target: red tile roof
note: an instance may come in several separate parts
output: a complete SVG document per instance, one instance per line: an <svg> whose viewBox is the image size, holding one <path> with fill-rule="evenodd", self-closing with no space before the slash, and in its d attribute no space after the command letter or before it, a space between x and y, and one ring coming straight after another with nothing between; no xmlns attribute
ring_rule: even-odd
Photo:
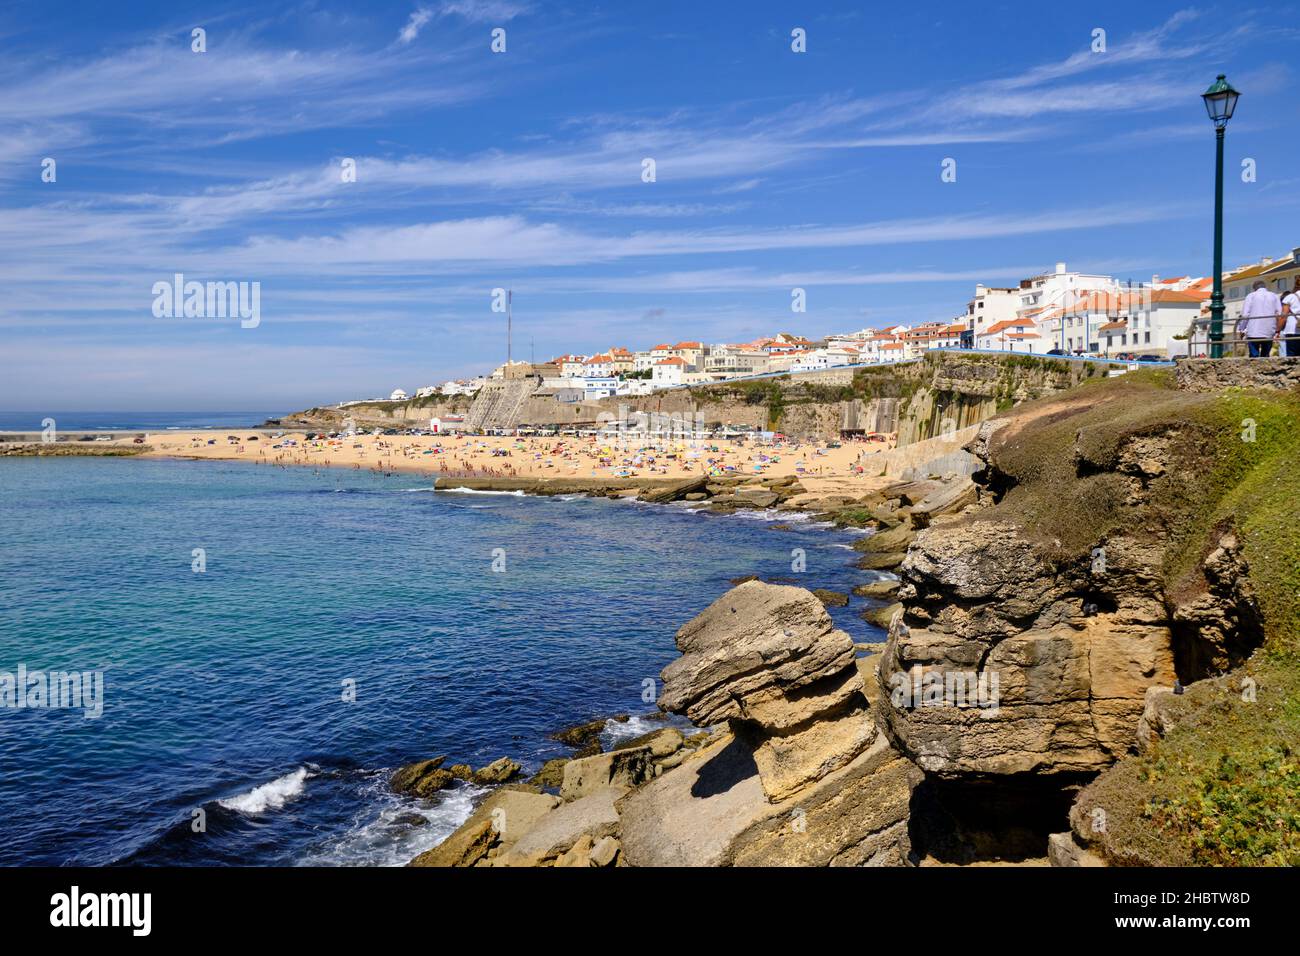
<svg viewBox="0 0 1300 956"><path fill-rule="evenodd" d="M1032 327L1034 323L1026 319L1008 319L996 323L980 334L984 335L1001 332L1007 328L1018 327Z"/></svg>

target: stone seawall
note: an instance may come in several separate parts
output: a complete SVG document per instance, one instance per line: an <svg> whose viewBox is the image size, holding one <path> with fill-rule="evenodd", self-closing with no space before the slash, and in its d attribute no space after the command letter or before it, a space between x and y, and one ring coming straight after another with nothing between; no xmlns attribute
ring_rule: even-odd
<svg viewBox="0 0 1300 956"><path fill-rule="evenodd" d="M1249 358L1227 358L1223 359L1191 359L1178 361L1175 366L1175 379L1180 390L1196 392L1212 392L1234 387L1249 389L1275 389L1300 391L1300 359L1292 358L1253 359Z"/></svg>

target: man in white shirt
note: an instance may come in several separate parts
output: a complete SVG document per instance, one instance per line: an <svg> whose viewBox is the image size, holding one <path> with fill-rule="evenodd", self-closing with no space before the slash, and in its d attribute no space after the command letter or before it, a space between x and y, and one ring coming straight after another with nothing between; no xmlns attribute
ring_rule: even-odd
<svg viewBox="0 0 1300 956"><path fill-rule="evenodd" d="M1300 325L1300 277L1296 278L1292 291L1282 298L1284 327L1282 331L1283 337L1280 353L1287 357L1300 357L1300 337L1298 337L1298 325Z"/></svg>
<svg viewBox="0 0 1300 956"><path fill-rule="evenodd" d="M1253 285L1253 290L1247 297L1243 305L1242 315L1237 327L1238 333L1247 339L1250 357L1268 357L1271 352L1273 341L1283 326L1281 298L1268 290L1264 281L1258 279Z"/></svg>

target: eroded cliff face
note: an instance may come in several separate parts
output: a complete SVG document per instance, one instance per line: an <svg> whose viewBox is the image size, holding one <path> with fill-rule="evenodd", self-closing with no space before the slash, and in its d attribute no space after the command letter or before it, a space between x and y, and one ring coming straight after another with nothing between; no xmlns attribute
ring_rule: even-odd
<svg viewBox="0 0 1300 956"><path fill-rule="evenodd" d="M761 429L770 428L795 436L823 440L838 438L844 429L896 433L902 446L974 425L1018 403L1064 391L1099 373L1100 366L1045 357L937 352L920 361L889 366L835 369L748 381L728 382L659 391L649 395L561 403L535 379L491 382L474 397L360 403L342 408L316 408L284 417L285 424L337 425L350 415L357 423L401 426L427 423L430 416L465 415L472 428L510 428L523 425L570 427L642 412L681 416L687 422L701 421L705 427L740 425Z"/></svg>
<svg viewBox="0 0 1300 956"><path fill-rule="evenodd" d="M965 515L920 532L900 569L902 610L894 616L879 671L883 727L901 751L936 776L1097 773L1134 749L1148 688L1201 678L1239 663L1263 638L1246 564L1230 526L1218 527L1194 568L1171 585L1169 546L1179 527L1164 505L1186 477L1193 426L1176 420L1100 442L1082 417L1073 441L1047 450L1058 460L1026 466L1026 447L1047 440L1091 406L1061 402L986 423L968 449L984 463L976 475L981 504ZM1039 519L1051 508L1078 509L1078 528ZM1083 501L1049 500L1063 489ZM1052 470L1071 481L1053 489Z"/></svg>
<svg viewBox="0 0 1300 956"><path fill-rule="evenodd" d="M1094 573L1088 560L1057 568L1013 524L981 519L962 528L937 527L921 532L901 568L903 610L893 621L880 669L885 723L892 738L927 771L940 774L1099 771L1131 746L1147 686L1175 679L1171 639L1156 573L1152 574L1153 549L1119 538L1107 543L1107 571ZM959 701L946 685L952 681L957 674L967 685L984 681L986 706ZM944 687L932 680L927 697L927 675L939 675Z"/></svg>

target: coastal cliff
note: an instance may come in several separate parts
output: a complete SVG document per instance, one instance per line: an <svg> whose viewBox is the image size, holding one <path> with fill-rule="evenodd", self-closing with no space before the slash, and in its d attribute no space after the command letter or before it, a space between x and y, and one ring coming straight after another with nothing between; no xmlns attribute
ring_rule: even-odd
<svg viewBox="0 0 1300 956"><path fill-rule="evenodd" d="M706 729L694 738L663 730L625 751L579 757L551 769L560 793L549 793L540 774L528 798L528 831L515 834L480 814L423 862L427 865L919 865L1001 862L1079 866L1142 864L1295 864L1300 861L1300 778L1294 755L1300 709L1300 550L1291 515L1300 496L1300 398L1288 389L1179 389L1170 373L1144 372L1090 383L1026 403L980 426L967 448L977 464L971 481L902 483L822 507L877 528L863 540L863 568L896 568L900 583L868 581L859 593L880 598L889 636L880 654L833 628L820 601L802 589L752 582L738 585L678 631L679 658L664 670L659 706Z"/></svg>
<svg viewBox="0 0 1300 956"><path fill-rule="evenodd" d="M972 426L1021 402L1055 394L1105 373L1103 365L1048 357L935 352L919 361L889 366L848 368L669 389L646 395L560 403L533 379L490 382L477 396L355 403L344 407L318 407L286 416L279 422L285 426L338 427L347 417L364 426L426 425L432 416L463 415L473 429L511 428L523 425L561 427L618 419L622 414L647 413L675 416L710 427L726 425L778 430L799 437L822 440L839 437L843 429L897 434L901 446Z"/></svg>
<svg viewBox="0 0 1300 956"><path fill-rule="evenodd" d="M984 425L969 449L984 463L975 473L982 507L920 532L899 570L903 583L880 668L882 727L900 752L917 762L951 817L961 796L1036 788L1044 802L1074 800L1068 825L1050 839L1049 858L1059 865L1300 862L1294 746L1297 680L1295 595L1300 584L1300 554L1292 528L1300 444L1300 403L1288 391L1178 390L1167 373L1138 373L1026 405ZM997 684L996 706L951 700L952 675L961 675L975 690Z"/></svg>

